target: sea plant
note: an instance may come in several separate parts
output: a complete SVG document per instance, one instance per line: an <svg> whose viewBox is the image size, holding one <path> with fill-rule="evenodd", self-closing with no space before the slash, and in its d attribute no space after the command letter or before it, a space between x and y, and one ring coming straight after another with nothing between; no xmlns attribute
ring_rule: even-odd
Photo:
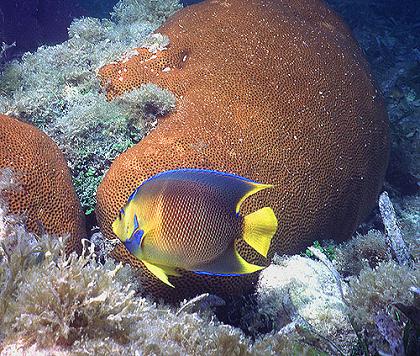
<svg viewBox="0 0 420 356"><path fill-rule="evenodd" d="M6 65L0 76L0 112L18 117L37 126L46 132L59 146L66 155L75 183L76 190L86 213L91 213L95 206L95 193L98 185L113 159L128 148L136 143L153 128L158 116L164 115L175 107L175 97L170 92L151 85L147 85L112 102L107 101L97 79L97 71L103 65L119 58L123 53L144 43L148 46L161 40L155 36L148 37L166 18L181 7L178 1L133 0L121 0L115 5L110 19L98 19L87 17L73 20L68 31L69 39L61 44L50 46L42 46L34 53L25 53L20 61L16 60Z"/></svg>

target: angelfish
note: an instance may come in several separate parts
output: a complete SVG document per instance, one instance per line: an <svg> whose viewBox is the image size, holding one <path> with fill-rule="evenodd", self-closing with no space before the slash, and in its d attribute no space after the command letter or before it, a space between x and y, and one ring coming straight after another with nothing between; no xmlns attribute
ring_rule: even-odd
<svg viewBox="0 0 420 356"><path fill-rule="evenodd" d="M174 287L167 276L179 276L179 268L199 274L223 276L237 276L256 272L266 267L250 263L241 257L235 246L235 239L242 239L265 258L270 248L271 240L277 229L278 221L271 207L264 207L244 217L240 215L241 204L250 196L273 185L262 184L237 175L212 170L196 169L177 169L159 173L144 181L130 196L127 203L120 211L112 226L114 232L131 254L141 261L151 273L167 285Z"/></svg>

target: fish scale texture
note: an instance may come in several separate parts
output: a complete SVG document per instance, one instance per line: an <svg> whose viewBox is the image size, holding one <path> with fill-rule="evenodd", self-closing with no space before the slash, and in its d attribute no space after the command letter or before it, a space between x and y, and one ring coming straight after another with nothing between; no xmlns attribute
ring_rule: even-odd
<svg viewBox="0 0 420 356"><path fill-rule="evenodd" d="M82 250L80 240L86 236L84 218L80 204L73 188L72 181L64 156L54 142L45 134L35 127L8 116L0 115L0 168L12 168L19 184L19 189L5 192L10 213L27 216L26 224L29 231L39 234L44 230L48 233L56 235L70 234L71 237L66 247L67 252Z"/></svg>
<svg viewBox="0 0 420 356"><path fill-rule="evenodd" d="M227 0L221 1L210 0L182 9L156 31L170 38L169 47L154 54L142 48L137 49L138 54L100 69L99 74L110 99L150 81L174 92L177 97L177 111L159 119L158 127L140 142L115 160L99 188L97 195L97 215L100 226L106 237L113 238L111 224L133 190L145 179L159 172L182 167L211 169L233 173L274 186L247 199L242 208L242 216L265 206L273 208L280 223L268 255L299 252L316 239L330 238L339 241L349 238L356 228L372 209L383 181L389 154L388 120L383 101L375 85L361 50L340 18L321 1L291 0ZM154 279L122 246L115 251L116 258L137 265L146 291L160 297L175 299L206 291L222 294L240 293L251 288L257 274L242 277L204 277L185 272L181 278L172 278L176 291ZM238 242L241 254L253 263L258 257L242 242Z"/></svg>
<svg viewBox="0 0 420 356"><path fill-rule="evenodd" d="M158 196L162 198L162 206L156 209L152 205L159 205L156 201L142 202L146 205L151 205L152 213L145 220L150 221L159 221L159 233L145 239L143 244L145 254L147 245L160 247L166 262L171 262L175 265L190 269L196 269L197 266L211 261L213 257L222 254L234 239L240 237L241 219L237 219L235 211L230 205L232 199L225 200L209 186L204 184L195 184L191 182L172 181L170 186L165 185L159 189ZM138 206L143 210L147 209L139 202ZM147 259L153 262L153 255ZM145 185L143 190L149 188ZM156 260L156 263L164 263Z"/></svg>

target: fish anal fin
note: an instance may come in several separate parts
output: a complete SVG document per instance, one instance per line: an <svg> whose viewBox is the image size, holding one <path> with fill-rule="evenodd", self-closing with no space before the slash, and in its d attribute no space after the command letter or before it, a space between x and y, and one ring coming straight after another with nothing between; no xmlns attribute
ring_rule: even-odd
<svg viewBox="0 0 420 356"><path fill-rule="evenodd" d="M167 285L173 288L175 288L175 286L169 281L168 276L169 275L178 275L179 277L179 274L173 274L176 273L172 268L162 268L162 266L158 266L143 260L142 261L146 267L154 276Z"/></svg>
<svg viewBox="0 0 420 356"><path fill-rule="evenodd" d="M246 243L254 249L260 254L266 258L271 244L271 241L278 227L278 222L273 210L269 207L264 207L244 217L243 237Z"/></svg>
<svg viewBox="0 0 420 356"><path fill-rule="evenodd" d="M219 276L238 276L253 273L261 270L267 267L255 265L246 261L238 252L233 246L220 255L219 257L205 265L199 266L192 272L199 274Z"/></svg>
<svg viewBox="0 0 420 356"><path fill-rule="evenodd" d="M169 266L155 265L164 270L167 275L172 276L180 277L181 275L177 270L177 269L178 268Z"/></svg>

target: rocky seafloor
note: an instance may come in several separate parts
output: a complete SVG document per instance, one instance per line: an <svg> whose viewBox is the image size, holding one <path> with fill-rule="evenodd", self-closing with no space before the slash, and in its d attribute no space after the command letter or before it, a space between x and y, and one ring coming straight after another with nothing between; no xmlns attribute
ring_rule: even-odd
<svg viewBox="0 0 420 356"><path fill-rule="evenodd" d="M396 214L385 214L393 208L385 196L382 211L376 210L350 241L337 246L331 242L321 242L300 255L276 257L272 265L263 271L256 293L238 300L221 300L214 296L205 295L177 306L170 306L141 297L135 292L142 287L137 285L129 267L122 267L106 257L99 262L90 242L85 243L85 256L66 258L63 253L63 238L35 236L27 232L21 218L9 215L6 201L0 201L0 350L3 355L24 354L169 354L249 355L266 354L415 354L419 347L419 320L414 317L420 308L418 260L419 256L420 206L418 193L419 185L420 50L416 9L370 1L331 1L331 6L345 18L364 50L387 103L392 135L392 153L385 185ZM76 189L95 235L94 242L99 246L102 238L95 228L93 213L96 187L114 158L143 137L156 124L156 115L171 111L175 104L173 94L153 86L144 86L114 102L106 102L95 76L97 68L143 41L172 13L180 7L176 1L144 2L122 0L116 6L110 19L76 18L69 29L69 40L54 46L42 46L34 53L25 54L21 60L3 64L0 82L0 112L17 116L43 129L59 146L65 154L73 174ZM6 169L0 172L0 192L13 185L13 177ZM401 249L411 256L405 259L392 246L405 240ZM160 110L147 111L150 103Z"/></svg>

